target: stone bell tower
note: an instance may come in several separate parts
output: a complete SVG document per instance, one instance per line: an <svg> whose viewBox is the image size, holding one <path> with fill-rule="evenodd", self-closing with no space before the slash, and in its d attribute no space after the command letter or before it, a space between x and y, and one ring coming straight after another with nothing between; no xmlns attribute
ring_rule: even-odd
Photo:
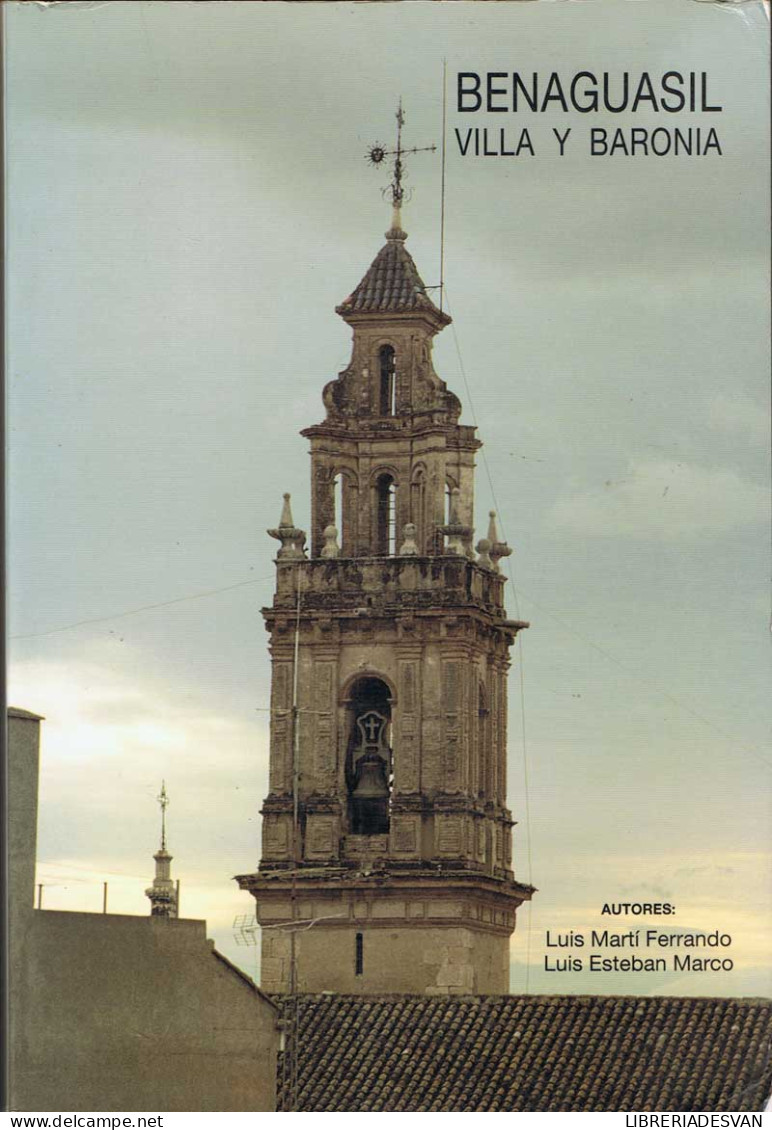
<svg viewBox="0 0 772 1130"><path fill-rule="evenodd" d="M312 493L310 553L286 497L280 525L269 532L280 541L274 605L264 610L272 658L270 790L263 806L263 855L257 873L238 877L240 885L254 894L262 933L262 987L269 992L424 993L502 993L509 990L509 945L517 908L533 889L514 880L511 859L512 816L506 805L506 691L509 647L524 623L506 619L499 560L511 550L497 538L493 515L487 537L473 547L475 428L459 424L460 403L432 368L432 338L451 321L426 294L400 225L398 177L393 220L384 245L354 291L336 309L354 333L349 366L323 389L326 419L302 432L310 440Z"/></svg>

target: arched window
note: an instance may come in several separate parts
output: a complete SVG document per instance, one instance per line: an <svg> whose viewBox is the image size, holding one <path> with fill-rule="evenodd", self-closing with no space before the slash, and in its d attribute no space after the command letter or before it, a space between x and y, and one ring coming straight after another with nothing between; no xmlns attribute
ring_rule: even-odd
<svg viewBox="0 0 772 1130"><path fill-rule="evenodd" d="M380 379L379 390L379 410L381 416L393 415L395 410L395 352L393 346L385 345L379 349L379 375Z"/></svg>
<svg viewBox="0 0 772 1130"><path fill-rule="evenodd" d="M394 555L396 551L396 490L394 481L391 475L383 472L376 481L376 555L381 556Z"/></svg>
<svg viewBox="0 0 772 1130"><path fill-rule="evenodd" d="M453 502L452 493L454 486L451 480L446 480L445 497L445 524L448 525L452 524L453 518Z"/></svg>
<svg viewBox="0 0 772 1130"><path fill-rule="evenodd" d="M331 470L329 482L329 494L325 496L324 525L333 525L337 531L337 541L340 557L350 557L354 555L357 537L358 477L352 469L344 466ZM324 527L318 532L323 535Z"/></svg>
<svg viewBox="0 0 772 1130"><path fill-rule="evenodd" d="M455 485L451 478L446 478L445 486L444 509L444 526L452 526L456 524L456 518L453 492ZM453 547L458 545L457 540L448 536L447 549L446 548L446 535L438 531L437 536L437 552L442 553L448 551L453 551Z"/></svg>
<svg viewBox="0 0 772 1130"><path fill-rule="evenodd" d="M392 753L390 745L391 703L389 688L382 680L374 677L363 677L354 683L347 713L349 736L346 764L346 777L349 799L348 817L350 830L356 835L388 834L392 785Z"/></svg>
<svg viewBox="0 0 772 1130"><path fill-rule="evenodd" d="M492 799L490 791L490 779L491 761L489 745L489 732L488 719L489 713L484 684L481 680L478 686L478 705L477 738L479 769L478 774L478 796L487 799Z"/></svg>
<svg viewBox="0 0 772 1130"><path fill-rule="evenodd" d="M426 553L426 532L427 526L426 503L426 475L424 467L418 467L413 474L411 485L411 520L416 527L416 540L421 554Z"/></svg>
<svg viewBox="0 0 772 1130"><path fill-rule="evenodd" d="M333 523L340 535L342 530L343 512L343 476L339 473L335 475L333 483L333 504L334 512Z"/></svg>
<svg viewBox="0 0 772 1130"><path fill-rule="evenodd" d="M338 532L338 544L342 550L343 544L343 494L345 487L343 475L340 472L335 475L333 482L333 524Z"/></svg>

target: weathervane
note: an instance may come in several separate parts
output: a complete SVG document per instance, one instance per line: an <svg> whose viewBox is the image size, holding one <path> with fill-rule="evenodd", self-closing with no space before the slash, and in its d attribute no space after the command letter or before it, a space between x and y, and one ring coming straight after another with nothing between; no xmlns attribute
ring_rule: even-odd
<svg viewBox="0 0 772 1130"><path fill-rule="evenodd" d="M166 850L166 836L165 813L169 803L168 796L165 787L165 781L162 781L162 788L160 793L156 799L160 805L162 818L161 839L161 850Z"/></svg>
<svg viewBox="0 0 772 1130"><path fill-rule="evenodd" d="M403 148L401 137L405 117L400 99L396 113L397 127L397 143L395 149L387 149L380 143L373 144L367 152L366 157L369 162L374 165L379 165L388 157L394 157L393 178L389 187L391 194L395 217L394 227L398 227L399 211L404 198L404 189L402 183L404 170L403 159L406 154L429 151L436 152L436 146Z"/></svg>

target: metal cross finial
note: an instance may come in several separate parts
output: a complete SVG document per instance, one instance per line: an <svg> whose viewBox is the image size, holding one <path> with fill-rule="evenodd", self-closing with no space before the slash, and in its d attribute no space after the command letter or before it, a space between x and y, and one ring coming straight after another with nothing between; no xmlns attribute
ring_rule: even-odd
<svg viewBox="0 0 772 1130"><path fill-rule="evenodd" d="M169 803L168 795L165 786L165 781L162 781L162 786L161 791L157 799L161 809L162 820L161 839L161 849L166 850L166 836L165 813Z"/></svg>
<svg viewBox="0 0 772 1130"><path fill-rule="evenodd" d="M402 182L404 170L403 159L405 154L429 151L436 152L436 146L403 148L401 137L405 116L400 98L396 114L397 126L397 143L395 149L386 149L381 143L371 146L366 155L369 162L375 165L380 165L387 156L394 156L393 178L389 187L391 191L392 202L395 209L399 209L404 199L404 190Z"/></svg>

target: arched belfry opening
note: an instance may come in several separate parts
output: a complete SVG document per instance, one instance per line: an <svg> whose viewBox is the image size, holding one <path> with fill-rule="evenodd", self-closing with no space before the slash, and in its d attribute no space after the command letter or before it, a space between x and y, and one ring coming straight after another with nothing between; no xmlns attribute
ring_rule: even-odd
<svg viewBox="0 0 772 1130"><path fill-rule="evenodd" d="M420 465L414 469L411 480L411 498L410 503L411 521L416 527L416 539L420 553L427 553L427 529L429 524L427 510L427 490L426 471L424 466Z"/></svg>
<svg viewBox="0 0 772 1130"><path fill-rule="evenodd" d="M314 556L333 557L352 557L356 543L357 517L358 481L356 473L351 467L341 465L332 461L325 474L319 476L313 540ZM328 526L335 528L335 538L328 537ZM331 543L337 550L333 553L328 550Z"/></svg>
<svg viewBox="0 0 772 1130"><path fill-rule="evenodd" d="M343 503L344 481L343 475L338 471L333 477L332 490L333 524L338 532L339 544L343 544Z"/></svg>
<svg viewBox="0 0 772 1130"><path fill-rule="evenodd" d="M478 780L477 789L478 797L484 798L488 795L490 771L489 728L488 722L489 714L488 699L484 684L481 680L478 685L477 720L477 731L476 738L478 753Z"/></svg>
<svg viewBox="0 0 772 1130"><path fill-rule="evenodd" d="M445 523L449 525L454 523L456 518L454 511L454 500L453 491L456 484L449 476L446 480L445 491Z"/></svg>
<svg viewBox="0 0 772 1130"><path fill-rule="evenodd" d="M379 411L381 416L394 415L395 411L395 351L392 345L383 345L379 351Z"/></svg>
<svg viewBox="0 0 772 1130"><path fill-rule="evenodd" d="M391 741L391 696L389 688L383 680L375 677L363 677L355 682L351 690L347 711L348 745L346 764L346 779L348 794L348 819L350 831L355 835L376 835L388 833L390 824L390 810L393 775Z"/></svg>
<svg viewBox="0 0 772 1130"><path fill-rule="evenodd" d="M386 471L376 478L375 489L375 526L375 556L393 556L396 551L396 486L393 476Z"/></svg>

